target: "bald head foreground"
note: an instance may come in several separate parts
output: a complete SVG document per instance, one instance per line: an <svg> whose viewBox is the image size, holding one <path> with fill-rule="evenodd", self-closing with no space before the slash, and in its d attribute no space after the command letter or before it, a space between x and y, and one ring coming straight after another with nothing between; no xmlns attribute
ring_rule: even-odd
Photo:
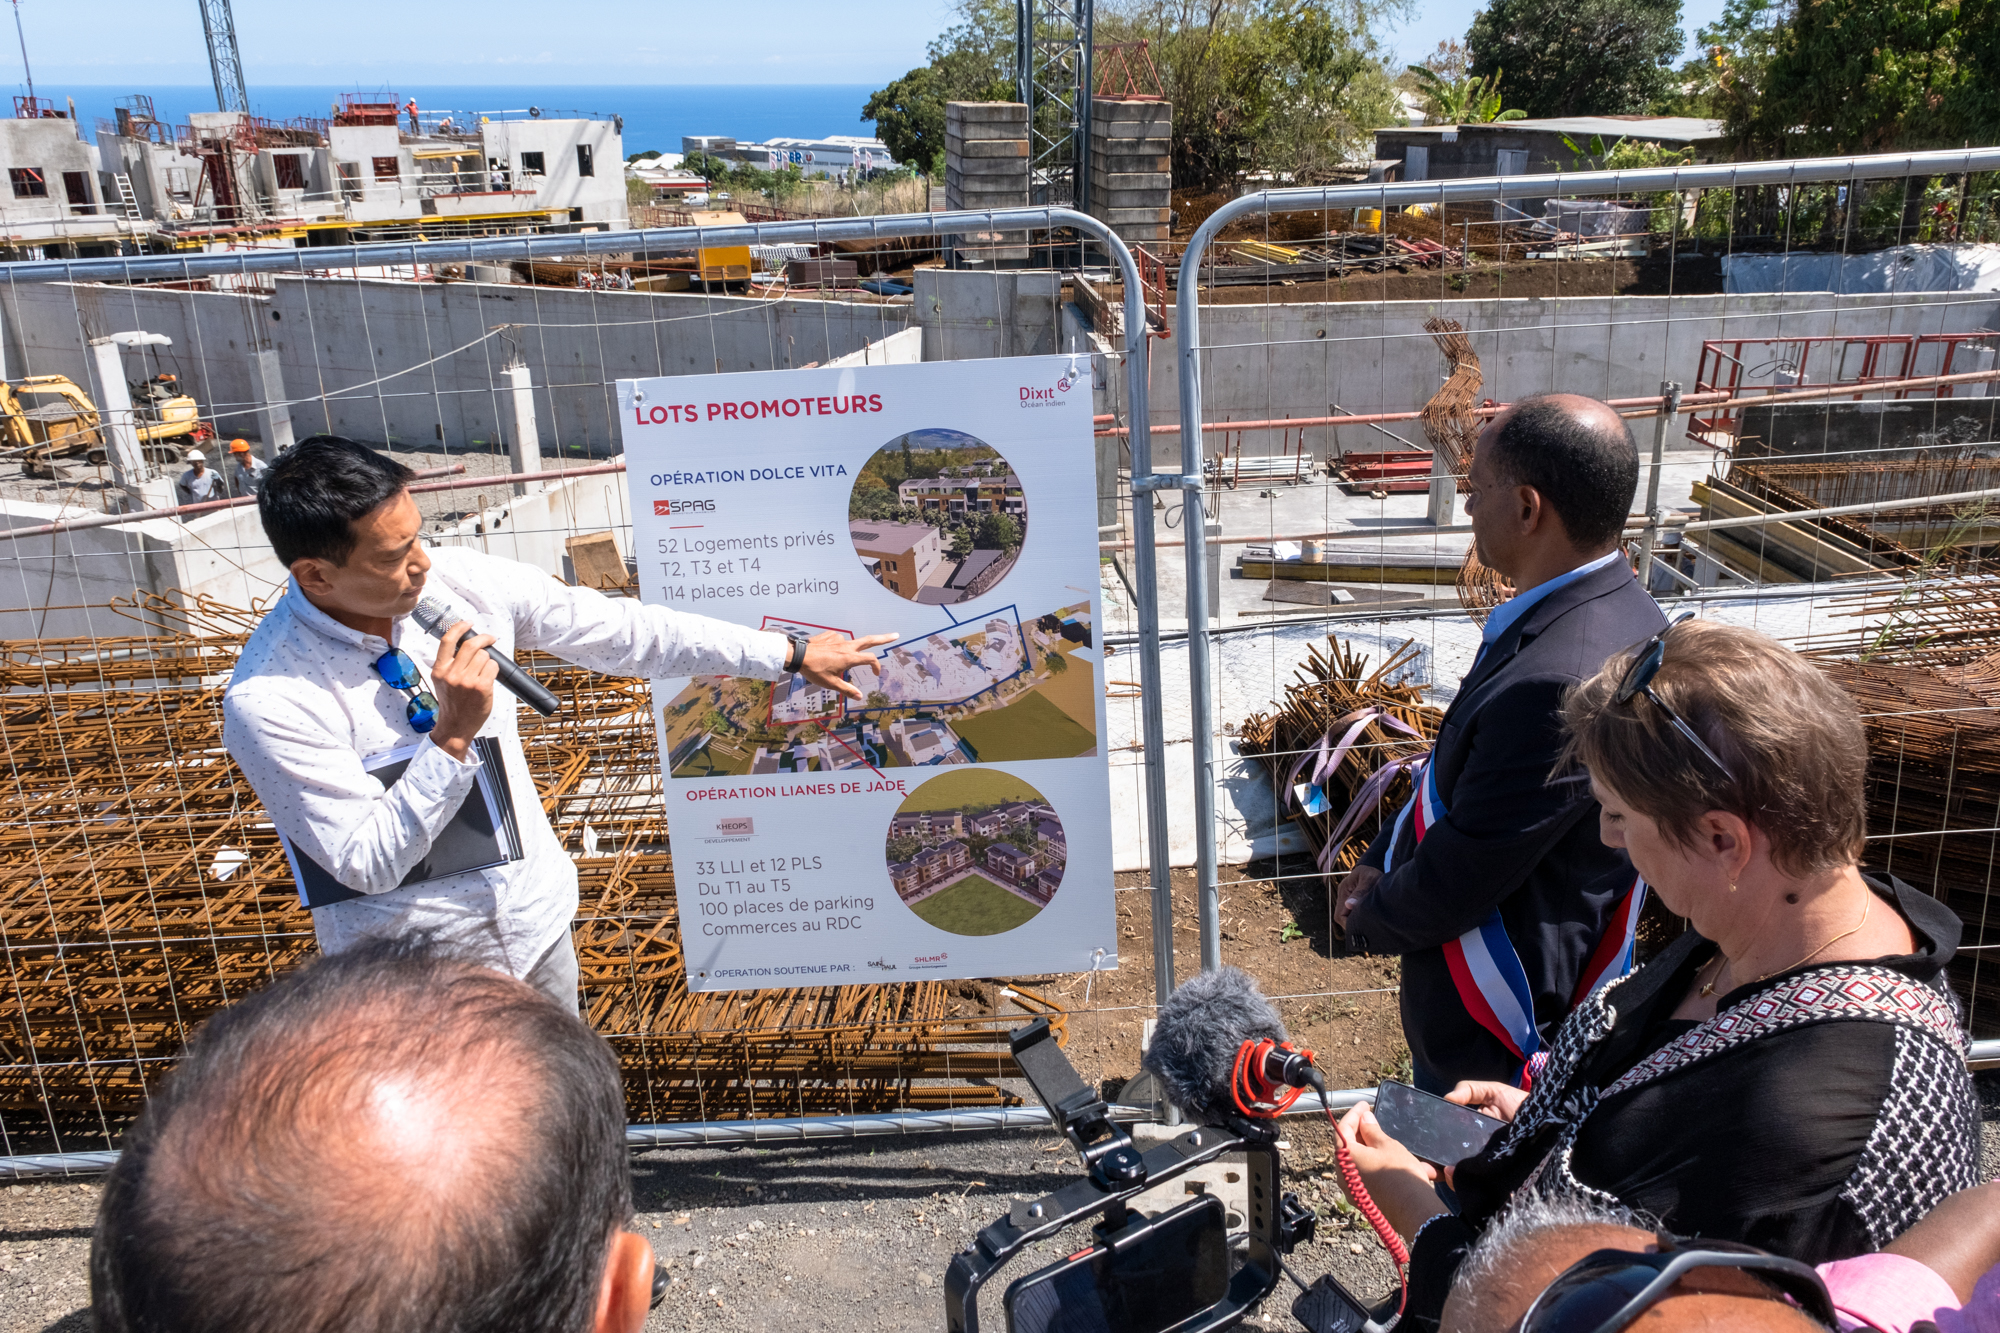
<svg viewBox="0 0 2000 1333"><path fill-rule="evenodd" d="M90 1254L93 1313L105 1333L484 1333L626 1333L644 1324L654 1259L646 1240L626 1230L632 1211L621 1078L609 1047L576 1018L524 983L482 966L440 955L426 940L383 941L315 962L212 1018L130 1134L104 1193Z"/></svg>
<svg viewBox="0 0 2000 1333"><path fill-rule="evenodd" d="M1460 1268L1439 1325L1440 1333L1513 1333L1538 1295L1568 1268L1595 1251L1610 1249L1653 1254L1658 1248L1655 1232L1640 1228L1622 1209L1598 1209L1580 1204L1526 1200L1488 1230L1473 1253ZM1783 1298L1775 1287L1746 1272L1712 1267L1689 1273L1629 1327L1647 1333L1827 1333L1823 1326Z"/></svg>
<svg viewBox="0 0 2000 1333"><path fill-rule="evenodd" d="M1468 479L1467 509L1480 562L1506 576L1522 592L1610 552L1618 545L1639 478L1637 446L1625 421L1606 403L1580 395L1556 393L1529 397L1501 411L1480 433Z"/></svg>

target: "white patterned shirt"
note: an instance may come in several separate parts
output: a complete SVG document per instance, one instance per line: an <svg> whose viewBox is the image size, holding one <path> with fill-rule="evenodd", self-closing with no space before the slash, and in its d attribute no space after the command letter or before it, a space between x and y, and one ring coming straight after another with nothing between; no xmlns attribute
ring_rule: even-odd
<svg viewBox="0 0 2000 1333"><path fill-rule="evenodd" d="M578 907L578 877L538 800L518 734L516 699L497 684L494 711L479 733L499 739L525 858L494 868L398 887L474 786L477 761L461 763L424 737L400 779L387 789L364 770L364 761L419 739L406 720L406 695L384 682L373 664L392 644L341 624L306 600L294 581L248 639L225 694L223 739L279 831L344 885L366 895L313 910L321 949L334 954L366 939L424 931L484 953L522 976L567 929ZM425 590L445 593L505 655L536 648L598 672L639 677L722 675L779 679L791 647L786 637L562 584L538 568L465 549L435 548ZM415 660L427 681L439 644L406 616L392 626L393 643Z"/></svg>

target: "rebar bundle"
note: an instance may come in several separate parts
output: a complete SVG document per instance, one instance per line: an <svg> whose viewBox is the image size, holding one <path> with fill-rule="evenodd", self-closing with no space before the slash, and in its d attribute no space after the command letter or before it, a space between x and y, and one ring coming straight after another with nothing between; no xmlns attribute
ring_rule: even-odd
<svg viewBox="0 0 2000 1333"><path fill-rule="evenodd" d="M154 601L122 608L136 620L134 637L0 643L0 734L11 760L0 820L0 942L6 991L0 999L0 1152L108 1147L203 1019L313 953L316 943L275 832L220 742L222 692L253 613ZM531 665L565 700L554 719L524 718L521 735L540 798L581 873L581 908L575 925L586 1017L619 1053L634 1121L663 1121L996 1104L1010 1099L990 1081L1016 1074L1004 1033L1021 1019L977 1012L937 982L693 994L686 987L648 691L642 682L607 678L543 658ZM1030 1012L1060 1011L1015 987Z"/></svg>
<svg viewBox="0 0 2000 1333"><path fill-rule="evenodd" d="M1423 700L1425 689L1400 677L1420 652L1413 642L1406 642L1370 672L1367 658L1330 635L1325 650L1313 645L1286 691L1285 703L1275 714L1253 713L1240 729L1242 753L1262 759L1276 786L1280 811L1303 831L1323 871L1347 870L1356 862L1383 820L1401 808L1412 790L1408 773L1400 773L1374 793L1377 808L1354 824L1343 845L1330 845L1350 806L1380 769L1427 755L1443 711ZM1309 813L1293 790L1302 782L1320 788L1329 804L1319 813Z"/></svg>
<svg viewBox="0 0 2000 1333"><path fill-rule="evenodd" d="M1483 377L1479 360L1460 322L1432 316L1424 324L1451 368L1443 384L1421 409L1421 422L1432 447L1434 469L1456 476L1461 494L1468 489L1467 478L1481 427L1475 411ZM1476 619L1512 595L1512 588L1498 573L1484 566L1470 544L1455 580L1460 601Z"/></svg>
<svg viewBox="0 0 2000 1333"><path fill-rule="evenodd" d="M1460 479L1462 489L1470 466L1480 427L1474 412L1483 378L1480 362L1460 322L1432 316L1423 324L1446 359L1450 369L1444 383L1421 410L1421 422L1433 449L1435 462Z"/></svg>

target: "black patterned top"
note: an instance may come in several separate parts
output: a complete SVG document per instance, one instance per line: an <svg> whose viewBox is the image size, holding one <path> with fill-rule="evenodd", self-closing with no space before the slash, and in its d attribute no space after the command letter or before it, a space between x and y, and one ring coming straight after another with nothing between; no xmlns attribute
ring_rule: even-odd
<svg viewBox="0 0 2000 1333"><path fill-rule="evenodd" d="M1412 1312L1435 1319L1454 1270L1482 1226L1522 1190L1581 1196L1649 1212L1674 1232L1750 1243L1815 1264L1877 1250L1950 1194L1978 1183L1979 1113L1965 1059L1958 1004L1942 977L1959 939L1960 923L1946 907L1900 882L1868 879L1871 888L1898 909L1919 945L1910 955L1804 967L1724 994L1714 1018L1696 1024L1670 1018L1717 946L1690 930L1645 967L1601 989L1566 1019L1527 1101L1512 1124L1455 1173L1461 1216L1426 1227L1412 1259Z"/></svg>

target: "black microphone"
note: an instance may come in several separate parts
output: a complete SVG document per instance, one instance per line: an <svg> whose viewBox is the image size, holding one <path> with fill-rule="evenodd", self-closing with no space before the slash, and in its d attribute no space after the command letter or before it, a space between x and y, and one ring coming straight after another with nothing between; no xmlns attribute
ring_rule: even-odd
<svg viewBox="0 0 2000 1333"><path fill-rule="evenodd" d="M544 716L552 715L559 707L559 699L531 675L491 644L484 650L497 665L499 683ZM425 596L416 604L411 616L423 629L441 641L450 625L471 619L442 597Z"/></svg>
<svg viewBox="0 0 2000 1333"><path fill-rule="evenodd" d="M1191 1119L1211 1122L1235 1111L1232 1083L1236 1065L1245 1043L1273 1043L1261 1052L1259 1074L1270 1083L1307 1087L1310 1083L1299 1069L1312 1070L1309 1056L1282 1049L1289 1041L1282 1018L1251 977L1238 968L1225 966L1215 971L1201 973L1179 986L1160 1009L1154 1034L1141 1063L1158 1080L1167 1099Z"/></svg>

